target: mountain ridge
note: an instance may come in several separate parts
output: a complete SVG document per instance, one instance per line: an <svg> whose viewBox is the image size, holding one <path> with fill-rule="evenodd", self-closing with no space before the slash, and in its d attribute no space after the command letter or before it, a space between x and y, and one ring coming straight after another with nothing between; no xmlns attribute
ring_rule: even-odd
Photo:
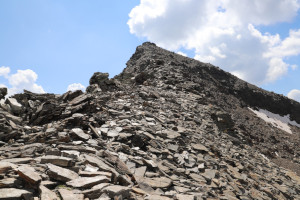
<svg viewBox="0 0 300 200"><path fill-rule="evenodd" d="M47 195L51 199L164 199L168 200L211 199L300 199L300 125L299 103L282 96L261 89L244 81L210 64L203 63L160 48L148 42L138 46L123 72L111 79L107 73L95 72L86 91L69 91L61 95L47 94L35 94L28 91L13 96L0 103L0 199L44 199ZM273 118L276 114L289 118L293 123Z"/></svg>

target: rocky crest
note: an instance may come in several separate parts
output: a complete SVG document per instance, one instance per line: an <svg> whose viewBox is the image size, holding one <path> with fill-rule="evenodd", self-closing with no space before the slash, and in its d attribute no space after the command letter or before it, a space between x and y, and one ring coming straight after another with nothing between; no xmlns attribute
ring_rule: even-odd
<svg viewBox="0 0 300 200"><path fill-rule="evenodd" d="M3 100L7 91L0 88L0 159L0 199L136 199L176 199L180 200L213 199L300 199L300 125L300 104L283 96L265 91L215 67L162 49L151 43L143 43L136 51L121 74L112 79L108 79L108 74L97 72L92 76L86 94L81 91L69 92L62 95L46 94L35 94L28 91ZM262 109L283 116L288 115L295 125L287 124L292 133L265 121L253 111Z"/></svg>

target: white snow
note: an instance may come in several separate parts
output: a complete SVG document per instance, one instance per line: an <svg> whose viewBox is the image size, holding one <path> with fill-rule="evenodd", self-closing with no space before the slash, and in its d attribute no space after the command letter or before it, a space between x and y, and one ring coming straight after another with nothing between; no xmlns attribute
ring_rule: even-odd
<svg viewBox="0 0 300 200"><path fill-rule="evenodd" d="M293 134L289 125L291 125L296 126L300 128L300 124L296 123L298 122L292 121L291 122L290 117L289 115L281 116L279 114L275 114L269 111L263 109L255 110L251 108L248 107L248 109L255 113L258 117L278 128L288 133Z"/></svg>

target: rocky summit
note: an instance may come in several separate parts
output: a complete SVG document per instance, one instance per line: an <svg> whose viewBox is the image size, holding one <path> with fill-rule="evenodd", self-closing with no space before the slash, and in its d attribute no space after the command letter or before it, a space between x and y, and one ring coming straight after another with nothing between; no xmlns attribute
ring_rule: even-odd
<svg viewBox="0 0 300 200"><path fill-rule="evenodd" d="M60 95L48 94L37 94L27 91L5 99L7 92L6 88L0 89L0 166L0 199L83 200L93 199L104 200L114 199L183 200L288 199L300 199L300 103L274 93L263 90L240 79L210 64L203 63L162 49L151 43L145 43L136 49L123 72L110 80L107 73L96 72L90 79L90 84L85 93L78 90Z"/></svg>

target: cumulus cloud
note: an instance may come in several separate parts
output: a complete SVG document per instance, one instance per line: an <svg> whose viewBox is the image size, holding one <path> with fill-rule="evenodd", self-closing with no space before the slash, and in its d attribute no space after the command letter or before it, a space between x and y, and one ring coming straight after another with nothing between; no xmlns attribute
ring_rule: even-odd
<svg viewBox="0 0 300 200"><path fill-rule="evenodd" d="M9 73L10 73L10 68L8 67L3 66L1 67L0 68L0 76L2 76L6 78L7 78Z"/></svg>
<svg viewBox="0 0 300 200"><path fill-rule="evenodd" d="M292 56L296 56L300 55L300 30L291 30L288 37L283 39L277 34L261 33L256 27L259 25L269 25L280 22L288 22L296 16L300 6L300 0L267 0L263 1L259 0L246 0L242 1L234 0L218 0L214 1L206 0L141 0L139 5L132 9L129 15L128 25L131 33L140 37L144 37L160 46L173 51L183 48L190 50L194 50L196 59L217 65L243 79L256 84L261 84L275 81L288 73L288 69L296 69L294 65L286 63L285 59Z"/></svg>
<svg viewBox="0 0 300 200"><path fill-rule="evenodd" d="M71 84L68 86L67 91L73 91L80 90L84 91L85 90L85 86L84 86L80 83L74 83L72 84Z"/></svg>
<svg viewBox="0 0 300 200"><path fill-rule="evenodd" d="M37 93L45 93L43 87L35 83L38 77L38 76L35 72L29 69L23 70L17 70L17 72L13 74L10 74L10 68L8 67L1 67L0 70L0 76L4 76L8 81L10 85L8 88L8 96L10 96L14 94L23 92L24 89ZM7 87L6 85L1 84L2 86Z"/></svg>
<svg viewBox="0 0 300 200"><path fill-rule="evenodd" d="M290 91L287 96L291 99L293 99L299 102L300 102L300 90L294 89Z"/></svg>

